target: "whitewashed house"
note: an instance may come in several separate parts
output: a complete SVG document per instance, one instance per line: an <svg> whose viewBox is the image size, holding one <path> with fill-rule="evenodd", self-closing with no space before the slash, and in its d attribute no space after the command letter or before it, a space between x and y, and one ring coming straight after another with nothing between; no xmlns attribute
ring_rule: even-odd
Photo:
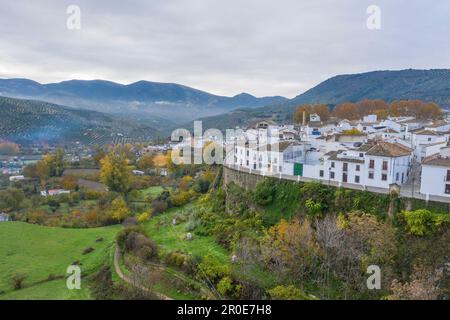
<svg viewBox="0 0 450 320"><path fill-rule="evenodd" d="M382 188L389 188L391 184L395 184L402 185L408 180L411 167L413 149L412 150L400 144L396 144L383 141L379 141L374 144L368 144L361 147L359 151L364 154L365 161L364 165L366 174L365 181L365 185Z"/></svg>
<svg viewBox="0 0 450 320"><path fill-rule="evenodd" d="M413 132L412 131L412 136L411 142L414 149L414 155L419 162L420 162L425 158L431 155L432 150L437 150L437 154L440 148L446 145L447 137L442 133L436 131L428 130L418 130Z"/></svg>
<svg viewBox="0 0 450 320"><path fill-rule="evenodd" d="M327 153L324 157L324 164L319 172L319 179L323 179L343 183L364 184L364 154L356 150L342 150L338 151L334 151Z"/></svg>
<svg viewBox="0 0 450 320"><path fill-rule="evenodd" d="M420 193L427 195L441 196L450 197L450 147L445 147L441 149L439 154L426 158L422 163L421 180Z"/></svg>
<svg viewBox="0 0 450 320"><path fill-rule="evenodd" d="M450 130L450 122L449 122L445 120L438 120L429 125L425 126L425 129L440 132L440 133L449 132Z"/></svg>

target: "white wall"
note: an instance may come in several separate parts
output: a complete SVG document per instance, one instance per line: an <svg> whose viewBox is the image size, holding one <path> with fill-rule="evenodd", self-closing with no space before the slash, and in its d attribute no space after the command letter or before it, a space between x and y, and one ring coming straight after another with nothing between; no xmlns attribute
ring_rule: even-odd
<svg viewBox="0 0 450 320"><path fill-rule="evenodd" d="M446 182L447 170L450 170L450 168L435 166L426 165L422 165L421 184L420 191L422 194L426 194L439 196L443 196L450 197L450 194L445 194L445 188L446 184L450 184L450 182Z"/></svg>

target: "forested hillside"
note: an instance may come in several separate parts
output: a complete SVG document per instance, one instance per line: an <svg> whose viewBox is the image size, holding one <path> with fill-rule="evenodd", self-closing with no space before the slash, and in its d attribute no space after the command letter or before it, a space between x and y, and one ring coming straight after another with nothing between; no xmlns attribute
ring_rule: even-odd
<svg viewBox="0 0 450 320"><path fill-rule="evenodd" d="M23 143L29 143L50 142L59 143L81 141L90 144L102 144L114 141L136 141L145 140L158 135L158 131L150 127L123 120L118 119L113 116L104 114L99 112L73 109L57 105L39 101L25 100L2 97L0 97L0 138Z"/></svg>

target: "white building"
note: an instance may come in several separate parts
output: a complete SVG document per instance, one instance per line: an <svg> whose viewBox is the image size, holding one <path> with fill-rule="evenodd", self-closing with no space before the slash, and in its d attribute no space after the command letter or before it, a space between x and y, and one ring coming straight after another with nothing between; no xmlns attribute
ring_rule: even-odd
<svg viewBox="0 0 450 320"><path fill-rule="evenodd" d="M141 176L145 175L145 172L140 170L132 170L132 173L137 176Z"/></svg>
<svg viewBox="0 0 450 320"><path fill-rule="evenodd" d="M0 222L6 222L10 220L10 216L8 214L1 212L0 215Z"/></svg>
<svg viewBox="0 0 450 320"><path fill-rule="evenodd" d="M441 147L445 146L447 141L447 137L442 133L436 131L428 130L419 130L412 132L411 142L414 149L414 155L420 163L424 158L428 157L433 154L430 152L437 151L434 153L438 153L440 148ZM430 146L435 147L430 149Z"/></svg>
<svg viewBox="0 0 450 320"><path fill-rule="evenodd" d="M55 196L65 194L70 194L70 190L58 189L51 189L47 191L40 191L41 196L47 197L48 196Z"/></svg>
<svg viewBox="0 0 450 320"><path fill-rule="evenodd" d="M25 179L26 178L22 175L19 175L15 176L10 176L9 179L10 182L20 181Z"/></svg>
<svg viewBox="0 0 450 320"><path fill-rule="evenodd" d="M366 174L365 185L370 186L384 188L389 188L391 184L395 184L402 185L408 180L411 167L413 150L397 143L391 143L382 141L372 145L363 146L358 150L365 155L365 166Z"/></svg>
<svg viewBox="0 0 450 320"><path fill-rule="evenodd" d="M422 163L421 182L420 191L422 194L429 195L450 197L450 147L445 147L441 149L439 154L425 159Z"/></svg>

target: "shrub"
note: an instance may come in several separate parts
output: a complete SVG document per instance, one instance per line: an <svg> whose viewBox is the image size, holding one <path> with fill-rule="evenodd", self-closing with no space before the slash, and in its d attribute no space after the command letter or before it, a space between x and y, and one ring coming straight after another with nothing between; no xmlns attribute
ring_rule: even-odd
<svg viewBox="0 0 450 320"><path fill-rule="evenodd" d="M283 286L281 285L276 287L275 287L267 291L272 300L310 300L311 298L304 293L299 289L292 285L287 286Z"/></svg>
<svg viewBox="0 0 450 320"><path fill-rule="evenodd" d="M204 194L204 193L208 192L211 182L203 178L200 178L200 179L196 181L193 188L195 192Z"/></svg>
<svg viewBox="0 0 450 320"><path fill-rule="evenodd" d="M120 248L126 252L131 252L143 260L149 260L157 256L158 250L156 243L152 240L145 236L141 228L137 227L130 227L123 230L118 234L117 238L117 242Z"/></svg>
<svg viewBox="0 0 450 320"><path fill-rule="evenodd" d="M435 213L425 209L420 209L413 211L403 211L402 215L406 223L406 228L409 233L413 235L420 236L424 236L429 234L437 227L444 223L450 221L447 215Z"/></svg>
<svg viewBox="0 0 450 320"><path fill-rule="evenodd" d="M257 204L264 206L269 204L272 203L275 192L275 189L273 183L268 179L264 179L257 184L255 190L254 199Z"/></svg>
<svg viewBox="0 0 450 320"><path fill-rule="evenodd" d="M95 249L91 247L87 247L89 248L84 249L82 254L85 255L90 253L94 251Z"/></svg>
<svg viewBox="0 0 450 320"><path fill-rule="evenodd" d="M104 266L92 277L91 290L96 300L107 300L111 299L114 293L114 284L112 278L112 274L109 266Z"/></svg>
<svg viewBox="0 0 450 320"><path fill-rule="evenodd" d="M202 276L206 275L210 279L213 281L216 281L226 276L229 276L231 272L230 266L224 264L219 261L213 256L211 254L207 254L198 266L200 273L198 273Z"/></svg>
<svg viewBox="0 0 450 320"><path fill-rule="evenodd" d="M172 195L171 198L172 204L177 207L182 206L188 203L191 198L191 194L187 191L182 191Z"/></svg>
<svg viewBox="0 0 450 320"><path fill-rule="evenodd" d="M15 273L11 278L11 283L14 290L18 290L23 288L23 284L25 280L27 277L27 275L23 273Z"/></svg>
<svg viewBox="0 0 450 320"><path fill-rule="evenodd" d="M147 211L145 212L144 212L138 215L137 220L140 224L141 223L148 221L151 218L152 214L152 212L151 211Z"/></svg>
<svg viewBox="0 0 450 320"><path fill-rule="evenodd" d="M159 214L165 211L169 207L166 201L161 201L163 200L154 199L156 200L152 201L152 210L155 215Z"/></svg>
<svg viewBox="0 0 450 320"><path fill-rule="evenodd" d="M136 232L141 233L145 235L143 228L140 226L134 226L130 227L127 227L123 229L118 233L116 237L117 245L118 245L120 249L124 250L126 249L125 247L128 236L131 232Z"/></svg>

